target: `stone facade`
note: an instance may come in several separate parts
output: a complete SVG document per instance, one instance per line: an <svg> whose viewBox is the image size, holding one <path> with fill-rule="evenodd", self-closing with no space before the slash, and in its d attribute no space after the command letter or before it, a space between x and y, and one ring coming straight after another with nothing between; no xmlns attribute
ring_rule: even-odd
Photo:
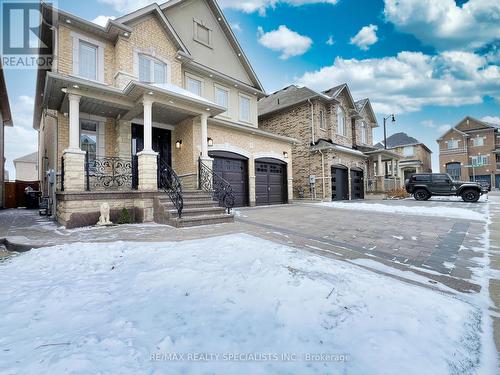
<svg viewBox="0 0 500 375"><path fill-rule="evenodd" d="M273 133L294 138L300 141L292 145L293 165L293 193L294 199L306 198L311 199L331 200L332 196L331 177L332 166L339 165L346 167L349 171L354 168L363 170L364 176L368 176L368 158L352 148L356 144L360 144L359 118L354 118L352 114L354 109L345 90L338 97L339 104L326 103L319 99L313 99L310 104L306 101L272 114L259 117L259 128ZM335 150L331 149L317 150L311 145L318 143L321 139L331 141L336 144L352 150L352 152L344 152L339 149ZM338 134L337 109L339 105L345 113L345 135ZM367 143L372 141L372 123L366 120L369 125L367 132ZM324 114L323 126L320 126L321 110ZM311 184L311 175L316 182Z"/></svg>
<svg viewBox="0 0 500 375"><path fill-rule="evenodd" d="M494 151L500 149L500 139L499 130L495 127L486 125L482 122L469 117L467 117L437 140L439 147L439 169L441 173L447 173L451 171L447 168L460 162L460 179L468 181L474 176L482 176L482 180L487 179L493 187L500 179L500 161L500 157ZM486 157L486 163L473 169L471 166L476 157ZM473 138L483 138L482 145L477 145ZM457 146L452 148L451 145Z"/></svg>

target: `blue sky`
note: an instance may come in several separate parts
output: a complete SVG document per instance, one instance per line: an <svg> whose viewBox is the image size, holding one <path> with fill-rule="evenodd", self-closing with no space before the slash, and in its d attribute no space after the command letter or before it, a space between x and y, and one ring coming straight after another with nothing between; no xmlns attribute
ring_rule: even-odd
<svg viewBox="0 0 500 375"><path fill-rule="evenodd" d="M355 99L370 97L376 111L380 126L375 132L375 141L383 137L382 117L395 111L397 123L388 125L388 134L404 131L423 142L434 151L433 168L438 170L436 138L467 115L492 121L500 121L500 4L494 0L330 0L220 0L220 4L267 92L272 92L292 83L302 84L318 90L323 90L344 82L349 83ZM37 149L36 131L31 130L32 103L35 85L35 71L5 70L10 100L14 115L15 128L7 130L7 166L13 178L13 159ZM100 16L117 16L152 2L148 0L58 0L60 8L90 20Z"/></svg>

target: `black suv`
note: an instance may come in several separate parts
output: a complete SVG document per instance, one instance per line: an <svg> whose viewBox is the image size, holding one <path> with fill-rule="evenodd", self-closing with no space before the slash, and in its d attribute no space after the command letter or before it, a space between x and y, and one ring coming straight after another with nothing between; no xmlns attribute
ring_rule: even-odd
<svg viewBox="0 0 500 375"><path fill-rule="evenodd" d="M414 196L415 200L427 200L432 196L461 196L465 202L477 202L482 194L487 193L487 189L477 182L469 182L455 181L447 174L419 173L421 174L412 174L409 179L406 180L405 185L406 191Z"/></svg>

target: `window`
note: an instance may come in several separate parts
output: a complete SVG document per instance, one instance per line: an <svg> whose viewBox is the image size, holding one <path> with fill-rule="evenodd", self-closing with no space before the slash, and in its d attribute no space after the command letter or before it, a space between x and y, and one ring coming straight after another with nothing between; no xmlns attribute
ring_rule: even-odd
<svg viewBox="0 0 500 375"><path fill-rule="evenodd" d="M345 116L343 109L339 106L338 108L337 106L337 133L344 136L346 135L346 131Z"/></svg>
<svg viewBox="0 0 500 375"><path fill-rule="evenodd" d="M363 120L363 122L361 122L361 127L360 131L361 141L362 144L367 144L367 133L368 129L366 124Z"/></svg>
<svg viewBox="0 0 500 375"><path fill-rule="evenodd" d="M97 80L97 55L98 47L89 43L79 41L79 65L78 75L85 78L93 80Z"/></svg>
<svg viewBox="0 0 500 375"><path fill-rule="evenodd" d="M480 166L487 165L488 163L488 156L486 155L479 155L475 156L472 156L471 159L471 164L475 166Z"/></svg>
<svg viewBox="0 0 500 375"><path fill-rule="evenodd" d="M412 178L413 181L418 182L430 182L431 178L430 175L413 175Z"/></svg>
<svg viewBox="0 0 500 375"><path fill-rule="evenodd" d="M460 141L456 140L451 139L453 140L449 140L445 143L447 143L447 149L457 149L459 147L458 142Z"/></svg>
<svg viewBox="0 0 500 375"><path fill-rule="evenodd" d="M249 98L244 96L240 96L240 119L241 121L250 122L250 100Z"/></svg>
<svg viewBox="0 0 500 375"><path fill-rule="evenodd" d="M89 162L93 162L96 160L98 144L98 123L95 121L85 120L81 120L80 125L80 147L82 151L88 152L89 158Z"/></svg>
<svg viewBox="0 0 500 375"><path fill-rule="evenodd" d="M201 96L202 94L202 82L199 80L189 77L187 77L186 80L186 86L187 90L196 95Z"/></svg>
<svg viewBox="0 0 500 375"><path fill-rule="evenodd" d="M449 178L448 175L444 174L436 174L432 176L433 182L439 183L443 183L448 182Z"/></svg>
<svg viewBox="0 0 500 375"><path fill-rule="evenodd" d="M228 109L228 107L229 91L220 87L215 86L215 100L216 104L217 104L227 109Z"/></svg>
<svg viewBox="0 0 500 375"><path fill-rule="evenodd" d="M446 171L450 176L453 180L460 180L461 176L461 163L457 162L454 162L446 164Z"/></svg>
<svg viewBox="0 0 500 375"><path fill-rule="evenodd" d="M140 54L139 57L139 79L141 82L154 83L160 84L167 83L166 75L167 65L144 55Z"/></svg>
<svg viewBox="0 0 500 375"><path fill-rule="evenodd" d="M324 130L325 128L325 114L323 110L320 110L319 113L319 125L320 129Z"/></svg>
<svg viewBox="0 0 500 375"><path fill-rule="evenodd" d="M475 137L477 138L472 138L472 142L473 146L483 146L484 144L484 138L482 137Z"/></svg>
<svg viewBox="0 0 500 375"><path fill-rule="evenodd" d="M208 47L212 47L211 29L209 29L202 21L198 21L197 19L193 20L193 39L198 42Z"/></svg>
<svg viewBox="0 0 500 375"><path fill-rule="evenodd" d="M414 156L414 146L407 146L403 148L403 156L407 157L412 156Z"/></svg>

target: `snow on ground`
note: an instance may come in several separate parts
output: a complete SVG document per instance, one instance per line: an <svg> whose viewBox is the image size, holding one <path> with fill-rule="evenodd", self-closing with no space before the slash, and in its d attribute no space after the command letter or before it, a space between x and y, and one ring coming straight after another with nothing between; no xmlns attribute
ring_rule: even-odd
<svg viewBox="0 0 500 375"><path fill-rule="evenodd" d="M318 205L332 208L381 212L407 215L430 216L463 219L485 221L487 220L487 215L483 212L475 211L471 209L455 207L430 205L428 206L406 206L403 204L396 204L391 200L391 204L383 203L365 203L343 202L328 202L314 203ZM475 209L482 209L479 207Z"/></svg>
<svg viewBox="0 0 500 375"><path fill-rule="evenodd" d="M481 311L472 305L447 295L380 275L341 261L336 261L244 234L236 234L208 239L178 242L140 243L73 244L35 250L14 257L0 264L0 312L0 373L13 374L112 374L215 373L292 373L407 374L461 374L473 372L479 366L481 334ZM218 361L187 362L188 353L205 353L205 359L218 357ZM170 352L184 359L174 362L165 361ZM323 355L315 361L305 361L307 354ZM277 360L284 354L291 355L291 362ZM261 362L246 362L252 355ZM231 354L234 361L224 362Z"/></svg>

